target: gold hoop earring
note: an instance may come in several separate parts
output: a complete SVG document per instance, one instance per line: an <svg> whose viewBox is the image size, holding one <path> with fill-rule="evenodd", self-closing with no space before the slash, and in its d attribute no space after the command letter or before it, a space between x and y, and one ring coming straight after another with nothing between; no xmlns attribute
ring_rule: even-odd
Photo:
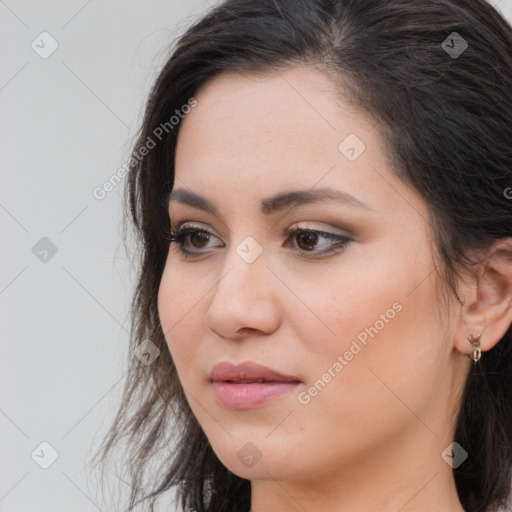
<svg viewBox="0 0 512 512"><path fill-rule="evenodd" d="M472 334L468 338L468 339L472 346L472 351L470 354L466 354L475 362L475 364L480 360L481 356L481 350L479 341L481 335L475 338Z"/></svg>

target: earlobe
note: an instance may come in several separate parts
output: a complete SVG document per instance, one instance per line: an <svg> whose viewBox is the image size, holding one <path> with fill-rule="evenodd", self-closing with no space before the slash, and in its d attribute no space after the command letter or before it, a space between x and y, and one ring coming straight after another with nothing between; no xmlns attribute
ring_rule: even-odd
<svg viewBox="0 0 512 512"><path fill-rule="evenodd" d="M479 338L480 347L482 352L492 349L503 337L512 324L512 238L505 238L497 241L490 250L488 255L479 265L478 277L473 280L469 288L468 298L461 313L461 325L459 331L459 339L456 343L457 349L462 352L471 355L475 347L471 345L475 338ZM464 327L467 332L462 334Z"/></svg>

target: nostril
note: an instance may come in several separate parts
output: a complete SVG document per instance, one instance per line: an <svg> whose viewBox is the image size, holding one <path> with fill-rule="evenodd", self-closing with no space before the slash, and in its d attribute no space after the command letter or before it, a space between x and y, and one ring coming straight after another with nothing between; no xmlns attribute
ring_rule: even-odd
<svg viewBox="0 0 512 512"><path fill-rule="evenodd" d="M251 334L258 331L258 330L254 328L244 327L238 330L239 335L240 334Z"/></svg>

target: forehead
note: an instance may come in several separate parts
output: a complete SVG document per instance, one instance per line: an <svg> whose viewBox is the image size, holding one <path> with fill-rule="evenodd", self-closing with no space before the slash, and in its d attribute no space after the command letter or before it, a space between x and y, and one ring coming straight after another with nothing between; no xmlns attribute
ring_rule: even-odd
<svg viewBox="0 0 512 512"><path fill-rule="evenodd" d="M190 111L180 125L176 155L176 168L178 174L182 169L212 167L221 161L224 168L231 164L241 173L244 167L250 167L252 171L268 169L274 171L292 169L296 174L303 168L328 170L340 155L338 147L341 141L350 134L358 134L361 139L368 138L370 124L367 119L343 101L331 82L314 67L298 67L263 75L230 73L221 75L206 84L195 96L198 105Z"/></svg>
<svg viewBox="0 0 512 512"><path fill-rule="evenodd" d="M324 141L326 146L337 139L341 133L335 133L348 129L354 131L361 130L369 124L365 118L343 101L331 82L315 68L307 67L298 67L263 75L230 73L218 76L201 88L195 98L199 105L188 114L180 129L180 139L185 137L191 129L197 136L201 135L201 143L203 147L217 146L220 139L226 140L226 146L235 144L234 149L243 145L245 150L262 146L282 146L283 142L298 149L304 137L317 143ZM279 135L279 142L274 138Z"/></svg>

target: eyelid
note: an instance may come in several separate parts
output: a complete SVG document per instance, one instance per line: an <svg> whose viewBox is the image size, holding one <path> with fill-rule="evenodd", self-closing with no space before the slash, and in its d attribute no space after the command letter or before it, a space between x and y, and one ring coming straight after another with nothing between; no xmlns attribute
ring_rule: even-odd
<svg viewBox="0 0 512 512"><path fill-rule="evenodd" d="M319 226L307 221L303 223L299 221L293 224L283 232L288 235L291 232L297 230L308 230L322 232L340 236L355 238L355 234L348 228L341 228L330 226L322 227L326 224L321 222ZM185 221L176 225L176 228L171 228L174 233L184 229L196 229L200 231L203 230L219 238L215 233L213 233L211 228L202 226L194 221Z"/></svg>
<svg viewBox="0 0 512 512"><path fill-rule="evenodd" d="M177 225L176 228L172 228L172 226L171 225L171 230L175 233L176 233L183 230L187 230L191 229L199 231L204 231L209 233L217 238L219 238L212 230L210 227L205 227L195 223L194 221L186 221Z"/></svg>
<svg viewBox="0 0 512 512"><path fill-rule="evenodd" d="M287 234L296 230L308 230L345 237L354 237L354 235L351 231L347 229L330 226L323 227L326 225L320 222L321 226L315 225L307 221L304 221L304 224L300 222L295 223L290 226L286 231Z"/></svg>

